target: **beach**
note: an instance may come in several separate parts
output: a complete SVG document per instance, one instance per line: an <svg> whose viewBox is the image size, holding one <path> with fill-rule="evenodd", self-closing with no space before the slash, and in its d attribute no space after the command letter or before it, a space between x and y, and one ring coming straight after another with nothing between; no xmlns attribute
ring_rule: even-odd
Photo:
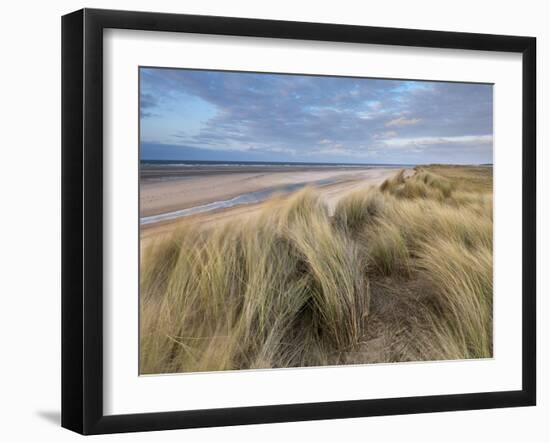
<svg viewBox="0 0 550 443"><path fill-rule="evenodd" d="M205 224L213 224L241 217L249 217L261 210L262 202L272 196L281 195L285 196L305 187L315 188L331 212L339 200L353 191L379 184L399 171L400 167L303 166L289 167L277 165L252 165L248 166L218 165L204 165L190 167L186 166L156 166L142 167L140 178L140 214L141 222L140 231L142 240L170 233L176 228L180 222L193 220Z"/></svg>

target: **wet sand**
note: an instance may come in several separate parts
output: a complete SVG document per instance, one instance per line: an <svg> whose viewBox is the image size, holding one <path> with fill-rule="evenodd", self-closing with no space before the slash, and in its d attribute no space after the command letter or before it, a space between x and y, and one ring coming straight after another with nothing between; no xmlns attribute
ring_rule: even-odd
<svg viewBox="0 0 550 443"><path fill-rule="evenodd" d="M387 178L392 176L401 169L397 167L379 168L301 168L290 171L286 168L268 168L251 168L231 170L216 168L188 168L184 170L162 171L146 174L142 173L140 187L140 218L181 210L231 198L248 193L280 186L302 183L317 183L322 180L328 183L316 188L332 212L338 201L350 192L382 183ZM170 233L182 222L196 221L204 225L210 225L237 218L247 218L257 213L262 208L263 203L254 203L223 209L142 225L140 231L141 238L147 242L158 236L163 236Z"/></svg>

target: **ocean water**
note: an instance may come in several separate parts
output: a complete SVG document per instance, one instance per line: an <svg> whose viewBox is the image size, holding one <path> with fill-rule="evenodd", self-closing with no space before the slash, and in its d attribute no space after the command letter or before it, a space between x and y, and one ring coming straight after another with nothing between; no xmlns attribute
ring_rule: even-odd
<svg viewBox="0 0 550 443"><path fill-rule="evenodd" d="M247 161L213 161L191 160L151 160L143 159L139 161L142 168L159 167L194 167L198 166L227 167L274 167L302 168L306 167L317 168L362 168L405 167L411 167L415 165L407 164L387 164L365 163L327 163L305 162L269 162Z"/></svg>

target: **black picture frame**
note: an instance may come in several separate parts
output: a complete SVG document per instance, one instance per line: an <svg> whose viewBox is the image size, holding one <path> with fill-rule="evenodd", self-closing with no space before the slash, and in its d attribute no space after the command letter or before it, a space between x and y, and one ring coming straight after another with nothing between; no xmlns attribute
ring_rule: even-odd
<svg viewBox="0 0 550 443"><path fill-rule="evenodd" d="M64 16L62 20L62 426L83 434L95 434L340 418L525 406L536 404L536 38L524 37L311 23L173 14L83 9ZM475 393L314 403L118 415L103 415L103 298L103 208L103 143L103 30L110 28L308 40L509 52L522 54L523 77L522 118L523 245L522 270L522 389L515 391Z"/></svg>

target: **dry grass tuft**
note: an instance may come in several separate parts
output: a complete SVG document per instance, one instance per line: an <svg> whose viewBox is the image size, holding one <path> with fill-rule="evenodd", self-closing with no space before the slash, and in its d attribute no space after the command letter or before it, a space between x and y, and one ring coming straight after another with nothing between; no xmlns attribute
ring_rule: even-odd
<svg viewBox="0 0 550 443"><path fill-rule="evenodd" d="M333 227L326 209L310 190L295 195L276 215L268 208L260 218L245 224L234 223L200 233L180 232L177 236L182 246L176 259L172 251L173 241L154 248L142 267L153 269L142 272L142 305L141 372L148 373L318 365L339 362L337 355L341 350L351 348L359 341L368 312L369 294L367 277L364 272L364 260L357 245Z"/></svg>
<svg viewBox="0 0 550 443"><path fill-rule="evenodd" d="M414 176L407 177L404 170L377 188L352 194L339 202L332 218L313 190L307 189L288 198L268 204L261 215L244 223L236 221L207 229L188 224L171 238L153 245L143 252L141 268L141 321L140 370L146 374L156 373L302 366L391 361L480 358L492 356L492 168L442 167L417 167Z"/></svg>

